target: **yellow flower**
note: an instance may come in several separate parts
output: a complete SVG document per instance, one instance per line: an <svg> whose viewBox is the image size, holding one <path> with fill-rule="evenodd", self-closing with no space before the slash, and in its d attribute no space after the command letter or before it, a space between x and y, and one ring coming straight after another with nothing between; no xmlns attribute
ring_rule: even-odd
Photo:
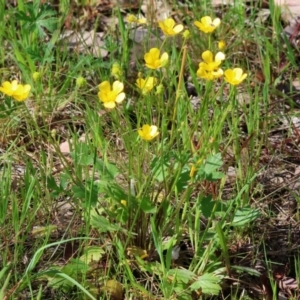
<svg viewBox="0 0 300 300"><path fill-rule="evenodd" d="M159 133L157 126L153 125L152 125L144 124L141 129L138 130L138 133L141 138L147 141L149 141L155 138Z"/></svg>
<svg viewBox="0 0 300 300"><path fill-rule="evenodd" d="M168 55L166 52L161 55L161 58L160 55L160 50L157 48L151 48L149 52L144 55L144 59L146 63L146 66L151 69L157 69L165 66L168 62Z"/></svg>
<svg viewBox="0 0 300 300"><path fill-rule="evenodd" d="M210 80L211 81L222 76L223 74L223 70L220 68L216 70L218 71L208 71L203 68L199 68L197 71L197 76L202 79Z"/></svg>
<svg viewBox="0 0 300 300"><path fill-rule="evenodd" d="M213 71L217 70L222 62L225 58L225 54L221 52L218 52L215 56L215 58L213 58L213 53L210 51L208 50L202 53L202 58L204 62L201 62L199 65L200 68L203 68L208 71Z"/></svg>
<svg viewBox="0 0 300 300"><path fill-rule="evenodd" d="M218 46L219 50L224 50L226 46L226 44L224 40L220 40L218 43Z"/></svg>
<svg viewBox="0 0 300 300"><path fill-rule="evenodd" d="M99 90L98 95L99 99L103 102L104 107L109 108L114 108L116 105L116 103L121 103L125 98L125 94L123 91L124 87L123 83L119 81L115 81L111 88L111 84L107 81L103 81L99 86Z"/></svg>
<svg viewBox="0 0 300 300"><path fill-rule="evenodd" d="M208 50L202 53L202 58L204 61L199 64L199 68L197 71L197 77L209 80L213 80L223 75L223 70L219 67L222 62L225 58L225 57L224 53L220 52L217 53L214 59L212 52Z"/></svg>
<svg viewBox="0 0 300 300"><path fill-rule="evenodd" d="M242 72L244 71L240 68L235 68L233 69L227 69L224 74L225 76L225 80L232 85L237 85L241 83L242 81L246 79L247 75L247 74Z"/></svg>
<svg viewBox="0 0 300 300"><path fill-rule="evenodd" d="M132 14L128 14L130 15L127 15L126 20L127 22L132 23L142 24L146 24L147 22L146 18L141 17L137 17Z"/></svg>
<svg viewBox="0 0 300 300"><path fill-rule="evenodd" d="M199 29L205 33L211 33L220 25L221 21L219 18L217 18L213 20L208 16L206 16L201 18L200 23L199 21L195 21L194 23Z"/></svg>
<svg viewBox="0 0 300 300"><path fill-rule="evenodd" d="M179 24L180 25L176 25L174 19L170 18L158 22L159 26L163 32L166 36L173 36L179 33L183 30L183 25Z"/></svg>
<svg viewBox="0 0 300 300"><path fill-rule="evenodd" d="M154 77L149 77L145 79L141 78L139 78L136 80L136 84L139 89L140 89L143 94L146 94L151 91L156 84L157 83L157 79Z"/></svg>
<svg viewBox="0 0 300 300"><path fill-rule="evenodd" d="M31 89L31 86L27 84L26 85L18 84L17 80L13 80L12 82L5 81L0 88L0 91L9 96L12 96L15 100L20 101L24 101L28 96Z"/></svg>

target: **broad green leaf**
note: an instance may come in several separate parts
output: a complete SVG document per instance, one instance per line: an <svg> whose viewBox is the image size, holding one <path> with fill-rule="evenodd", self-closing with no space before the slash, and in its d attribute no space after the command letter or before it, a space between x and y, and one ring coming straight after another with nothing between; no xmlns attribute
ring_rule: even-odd
<svg viewBox="0 0 300 300"><path fill-rule="evenodd" d="M221 290L221 287L219 283L220 279L212 274L204 274L197 279L190 287L193 290L197 290L201 289L203 294L218 295Z"/></svg>
<svg viewBox="0 0 300 300"><path fill-rule="evenodd" d="M101 178L103 180L105 179L110 180L114 179L120 172L118 168L117 168L115 164L107 162L102 161L104 160L98 159L97 158L95 165L95 169L102 175Z"/></svg>
<svg viewBox="0 0 300 300"><path fill-rule="evenodd" d="M155 213L157 209L150 199L151 198L145 197L143 198L142 199L140 205L141 209L146 213Z"/></svg>
<svg viewBox="0 0 300 300"><path fill-rule="evenodd" d="M210 195L206 197L204 197L201 201L201 211L206 218L207 218L211 217L213 210L214 206L216 202L214 201L213 200L211 195Z"/></svg>
<svg viewBox="0 0 300 300"><path fill-rule="evenodd" d="M218 153L217 154L209 156L208 157L200 166L198 170L197 174L200 180L203 179L201 180L215 181L220 179L225 176L224 175L223 173L218 171L219 169L223 164L222 160L221 155L222 154Z"/></svg>
<svg viewBox="0 0 300 300"><path fill-rule="evenodd" d="M102 216L93 216L91 219L91 225L99 230L99 232L112 232L121 230L125 230L119 226L115 224L111 224L108 219Z"/></svg>
<svg viewBox="0 0 300 300"><path fill-rule="evenodd" d="M186 269L170 269L168 273L168 276L171 276L176 281L186 283L186 284L195 278L196 276L194 273Z"/></svg>
<svg viewBox="0 0 300 300"><path fill-rule="evenodd" d="M93 206L97 205L98 199L98 188L97 184L93 183L89 180L86 180L85 184L83 185L74 185L72 188L72 190L74 194L74 196L82 200L83 200L83 205L88 205Z"/></svg>
<svg viewBox="0 0 300 300"><path fill-rule="evenodd" d="M249 206L245 206L247 207L239 208L238 208L234 216L233 220L231 224L233 226L243 226L248 223L255 221L256 219L260 217L260 213L258 209L254 209Z"/></svg>

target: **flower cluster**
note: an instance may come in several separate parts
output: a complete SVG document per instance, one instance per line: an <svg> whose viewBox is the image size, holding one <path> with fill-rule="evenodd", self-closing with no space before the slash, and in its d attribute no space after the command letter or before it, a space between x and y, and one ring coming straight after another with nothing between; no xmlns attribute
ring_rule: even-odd
<svg viewBox="0 0 300 300"><path fill-rule="evenodd" d="M31 89L31 86L28 84L24 85L20 84L18 84L17 80L13 80L12 82L7 81L3 82L1 88L0 86L0 91L9 96L13 97L15 100L20 102L25 100L27 99Z"/></svg>
<svg viewBox="0 0 300 300"><path fill-rule="evenodd" d="M199 64L197 72L197 76L202 79L210 80L214 80L224 75L225 81L233 85L239 85L247 76L241 68L228 69L224 72L221 65L225 58L225 54L222 52L226 46L225 41L221 40L217 44L219 51L215 55L209 50L203 52L201 56L202 60ZM114 108L125 99L124 85L121 81L123 76L123 72L120 65L117 62L112 65L111 75L116 79L112 84L108 81L100 82L98 95L99 99L103 104L105 108L112 109ZM158 48L152 48L144 54L145 67L152 72L165 67L169 61L169 54ZM157 77L150 75L143 77L140 73L135 83L135 85L142 96L146 95L152 91L156 85L156 95L160 94L164 89L162 83L159 83ZM158 21L158 25L167 39L181 33L185 40L190 37L190 33L188 29L184 30L184 26L175 22L171 17L164 20ZM195 26L201 31L207 34L211 34L221 25L221 20L218 18L213 19L206 15L199 20L194 22ZM154 125L144 124L138 131L139 136L144 140L149 141L159 135L158 128ZM147 20L142 17L137 17L133 15L129 15L125 18L128 23L143 24L147 24Z"/></svg>
<svg viewBox="0 0 300 300"><path fill-rule="evenodd" d="M202 79L210 80L210 81L221 77L224 73L225 77L225 81L234 86L239 84L246 79L247 75L243 70L239 68L229 69L224 72L220 67L221 63L225 60L225 55L223 52L219 52L214 56L210 50L208 50L204 52L203 51L202 56L203 62L199 62L199 67L197 71L197 76ZM209 34L214 32L219 25L220 27L221 21L219 18L212 20L212 17L206 16L202 17L200 21L195 21L194 24L201 31ZM225 40L218 41L218 46L219 50L224 50L226 46Z"/></svg>

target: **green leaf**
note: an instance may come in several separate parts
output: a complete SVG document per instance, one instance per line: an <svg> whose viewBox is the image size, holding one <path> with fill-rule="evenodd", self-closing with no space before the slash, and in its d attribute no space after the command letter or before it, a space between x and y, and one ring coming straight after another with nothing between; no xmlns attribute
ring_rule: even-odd
<svg viewBox="0 0 300 300"><path fill-rule="evenodd" d="M190 168L185 167L182 171L176 183L176 185L178 192L181 192L187 188L188 184L189 183L191 178L190 177Z"/></svg>
<svg viewBox="0 0 300 300"><path fill-rule="evenodd" d="M152 213L152 214L156 212L157 209L156 208L153 204L151 200L149 199L151 198L142 198L140 205L141 209L146 213Z"/></svg>
<svg viewBox="0 0 300 300"><path fill-rule="evenodd" d="M86 180L85 184L73 186L72 189L73 192L75 197L76 197L83 200L83 205L85 204L91 206L96 206L98 202L98 186L97 184L90 181L91 180Z"/></svg>
<svg viewBox="0 0 300 300"><path fill-rule="evenodd" d="M219 169L223 164L222 158L220 153L216 153L218 154L208 156L208 157L199 168L197 174L199 178L199 179L203 180L214 181L218 180L224 177L224 174L218 171Z"/></svg>
<svg viewBox="0 0 300 300"><path fill-rule="evenodd" d="M84 254L78 259L80 260L86 264L88 264L94 261L99 262L102 257L105 253L105 252L101 247L97 246L90 246L84 249Z"/></svg>
<svg viewBox="0 0 300 300"><path fill-rule="evenodd" d="M174 276L174 278L176 281L186 283L186 284L192 280L196 277L194 273L186 269L170 269L168 272L168 276Z"/></svg>
<svg viewBox="0 0 300 300"><path fill-rule="evenodd" d="M101 179L103 180L105 179L109 180L113 180L120 172L118 168L117 168L115 164L107 162L102 161L104 160L98 159L97 158L95 165L95 169L100 172L101 176L102 175Z"/></svg>
<svg viewBox="0 0 300 300"><path fill-rule="evenodd" d="M115 224L110 223L108 219L102 216L98 216L92 216L90 224L99 230L99 232L110 232L119 231L121 230L125 232L125 230L119 226Z"/></svg>
<svg viewBox="0 0 300 300"><path fill-rule="evenodd" d="M239 208L238 208L235 214L232 223L230 225L240 227L238 226L243 226L248 223L255 221L256 219L260 217L260 213L258 209L253 209L249 206L245 206L247 207Z"/></svg>
<svg viewBox="0 0 300 300"><path fill-rule="evenodd" d="M213 210L214 206L216 202L212 200L212 196L210 195L206 197L204 197L201 201L201 211L206 218L207 218L211 217Z"/></svg>
<svg viewBox="0 0 300 300"><path fill-rule="evenodd" d="M199 280L196 281L190 286L191 290L196 290L201 289L204 294L217 295L218 295L221 290L221 287L219 283L220 279L212 274L207 274L204 274L197 279Z"/></svg>

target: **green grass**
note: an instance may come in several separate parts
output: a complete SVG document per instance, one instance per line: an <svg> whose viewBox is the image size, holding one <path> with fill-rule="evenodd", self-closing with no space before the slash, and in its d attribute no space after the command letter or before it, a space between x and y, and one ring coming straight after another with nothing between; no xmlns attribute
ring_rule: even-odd
<svg viewBox="0 0 300 300"><path fill-rule="evenodd" d="M209 2L183 18L185 29L190 30L190 38L170 37L163 41L159 39L157 46L169 54L169 64L157 70L146 69L143 55L151 49L142 43L139 49L144 49L139 58L131 54L135 45L130 39L130 32L137 29L127 29L123 12L116 7L112 13L120 26L104 35L105 46L111 52L104 58L69 50L59 39L70 13L68 3L62 1L57 11L51 5L19 1L16 7L0 1L0 25L3 29L0 33L0 74L1 82L17 79L20 83L32 85L31 94L23 103L1 93L0 102L1 155L0 160L0 299L21 299L21 294L28 299L215 299L220 295L227 299L250 299L251 284L243 291L243 284L233 285L239 280L258 280L260 275L252 266L256 257L265 260L268 274L272 274L271 263L265 247L259 247L248 264L243 265L236 247L242 247L250 240L252 245L264 244L264 228L258 226L273 216L267 204L273 200L264 194L258 177L265 168L262 157L270 146L268 135L275 127L280 114L271 110L275 80L283 75L278 70L282 53L287 52L287 67L291 75L296 69L296 53L290 46L286 52L280 38L280 16L276 8L271 5L271 16L267 24L253 26L256 16L254 8L247 16L240 5L230 6L222 12L222 23L213 34L208 35L198 30L193 23L205 15L215 16ZM226 43L224 69L240 67L249 75L239 86L231 86L222 78L211 81L197 78L197 69L204 51L218 52L217 44L222 38ZM98 98L99 84L107 80L111 83L118 79L124 83L125 100L113 109L106 109ZM143 78L155 76L161 87L143 95L134 84L139 75ZM192 258L174 260L175 247L183 240L188 240L193 249ZM160 134L151 141L143 141L137 133L144 124L157 125ZM191 104L190 96L184 85L188 80L194 84L199 104L196 110ZM118 78L112 77L111 70L116 62L122 70ZM70 151L64 154L59 146L66 141L70 141ZM231 166L235 169L234 179L229 183L227 174ZM156 34L160 31L153 26L143 25L150 33ZM86 84L79 87L75 80L81 76L86 79ZM294 260L297 279L299 259L297 255ZM81 32L75 20L71 20L71 27ZM278 287L272 277L271 288L274 292ZM257 72L262 74L264 82L257 82ZM39 72L40 78L33 80L33 72ZM73 3L72 8L80 11L81 7ZM269 156L276 155L270 150Z"/></svg>

